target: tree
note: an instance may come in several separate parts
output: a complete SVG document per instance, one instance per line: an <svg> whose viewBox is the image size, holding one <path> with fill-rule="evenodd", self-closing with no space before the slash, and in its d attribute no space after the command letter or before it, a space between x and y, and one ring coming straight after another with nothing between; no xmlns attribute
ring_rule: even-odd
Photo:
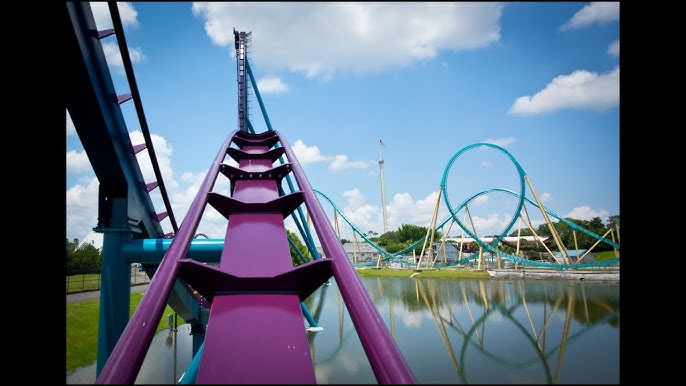
<svg viewBox="0 0 686 386"><path fill-rule="evenodd" d="M96 272L100 272L101 268L101 255L100 250L90 243L83 243L76 251L76 259L81 265L81 269Z"/></svg>
<svg viewBox="0 0 686 386"><path fill-rule="evenodd" d="M532 236L534 235L532 230L527 227L525 228L519 229L511 231L508 235L510 237Z"/></svg>
<svg viewBox="0 0 686 386"><path fill-rule="evenodd" d="M294 266L298 265L303 264L303 257L306 262L312 260L312 256L308 249L298 236L298 235L286 229L287 236L290 240L289 245L289 249L293 265ZM297 251L293 248L295 244Z"/></svg>
<svg viewBox="0 0 686 386"><path fill-rule="evenodd" d="M416 242L424 238L427 234L428 228L409 224L403 224L395 231L390 231L383 234L378 238L377 244L384 246L387 252L394 253L406 249ZM414 248L415 254L420 254L422 245L421 244ZM441 238L440 232L436 232L434 236L434 240L437 240Z"/></svg>
<svg viewBox="0 0 686 386"><path fill-rule="evenodd" d="M75 238L72 243L66 238L66 251L65 270L75 270L75 252L78 246L79 239Z"/></svg>
<svg viewBox="0 0 686 386"><path fill-rule="evenodd" d="M84 243L79 245L79 239L74 239L72 243L66 240L66 265L65 267L67 271L72 271L76 270L81 271L100 272L101 266L101 251L92 244L90 243Z"/></svg>

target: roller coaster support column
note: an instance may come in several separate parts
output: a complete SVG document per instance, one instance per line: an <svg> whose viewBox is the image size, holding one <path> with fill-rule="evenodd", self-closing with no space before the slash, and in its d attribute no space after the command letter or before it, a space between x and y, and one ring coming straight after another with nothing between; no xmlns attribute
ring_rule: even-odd
<svg viewBox="0 0 686 386"><path fill-rule="evenodd" d="M122 255L122 245L131 239L132 231L127 225L127 198L113 198L112 203L112 226L96 228L96 231L103 232L103 246L101 256L101 281L98 334L96 376L100 373L119 339L129 320L131 267L128 259Z"/></svg>
<svg viewBox="0 0 686 386"><path fill-rule="evenodd" d="M541 202L539 197L534 189L532 184L529 179L527 175L524 175L526 181L534 197L544 219L559 250L565 264L567 265L571 264L571 260L566 248L563 244L561 239L560 239L559 235L546 212Z"/></svg>

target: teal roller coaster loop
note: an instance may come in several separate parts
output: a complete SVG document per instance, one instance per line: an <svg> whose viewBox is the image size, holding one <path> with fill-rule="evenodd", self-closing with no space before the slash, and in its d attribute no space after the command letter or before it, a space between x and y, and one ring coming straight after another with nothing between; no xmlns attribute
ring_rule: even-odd
<svg viewBox="0 0 686 386"><path fill-rule="evenodd" d="M619 244L580 226L562 217L525 196L526 190L526 174L521 166L509 152L500 146L488 143L475 143L460 150L452 157L445 168L441 183L443 197L449 212L449 216L436 226L436 230L440 230L450 221L454 221L476 242L483 248L492 253L507 257L513 261L531 266L561 270L567 268L577 269L595 267L609 266L619 262L619 257L598 262L581 264L564 264L526 259L497 249L500 242L510 231L521 214L524 204L528 203L567 225L573 230L582 232L619 250ZM447 176L455 160L466 151L485 146L498 150L506 154L518 171L520 182L520 192L499 188L493 188L481 191L467 198L454 209L448 197ZM463 209L471 202L480 196L492 192L503 192L518 198L519 202L514 216L503 232L490 243L485 242L471 231L457 218L456 214ZM383 256L382 261L386 262L390 260L407 264L412 264L401 256L417 247L424 242L426 235L403 250L393 253L389 253L370 239L362 232L344 215L340 209L331 199L321 192L315 189L314 191L330 203L334 209L353 230L357 234ZM475 254L460 260L449 263L436 263L436 268L466 263L479 257ZM374 261L357 263L357 266L365 266L374 264Z"/></svg>
<svg viewBox="0 0 686 386"><path fill-rule="evenodd" d="M525 192L526 188L525 179L526 174L521 166L516 160L508 151L501 147L490 143L476 143L465 147L456 153L449 161L446 167L441 181L441 185L443 193L443 197L451 217L466 233L481 245L486 248L486 243L482 242L479 237L470 231L468 227L463 224L455 215L456 211L452 209L450 201L448 197L447 176L455 160L461 155L467 151L480 147L490 147L504 153L512 162L515 166L519 174L520 182L520 188L519 201L515 212L520 213L524 203ZM519 216L513 216L511 221L505 228L501 234L490 243L489 247L498 245L504 236L505 237L517 220ZM466 202L463 202L458 209L466 205ZM467 200L468 202L476 196L476 195Z"/></svg>
<svg viewBox="0 0 686 386"><path fill-rule="evenodd" d="M564 223L574 230L582 232L594 238L610 245L617 249L620 248L619 244L613 241L603 237L570 221L550 210L545 207L541 208L538 203L525 197L520 197L519 194L510 190L501 188L491 188L475 194L462 202L457 208L458 212L472 201L481 195L493 192L503 192L519 198L544 211L558 220ZM436 229L440 229L447 221L454 217L450 216ZM470 232L470 236L472 236Z"/></svg>
<svg viewBox="0 0 686 386"><path fill-rule="evenodd" d="M608 266L619 262L619 258L616 258L594 263L567 265L562 265L558 263L550 263L531 260L507 253L499 250L490 244L475 238L475 241L488 251L506 256L512 260L519 263L546 268L562 269L567 268L573 268L577 269L593 267ZM384 250L370 239L362 232L345 216L337 205L327 196L314 188L314 191L330 203L334 209L351 227L353 231L359 235L371 246L385 257L381 260L385 262L389 260L407 264L411 263L402 258L403 254L416 248L424 241L425 237L421 238L408 247L395 253L390 253ZM575 230L581 231L618 249L620 248L619 244L603 237L574 223L567 220L547 208L543 208L548 214L570 226ZM466 200L458 206L456 211L460 210L470 202L481 195L497 191L506 193L522 199L518 193L502 188L492 188L475 194ZM479 257L476 254L457 261L449 263L437 263L436 268L464 264ZM438 230L442 229L449 221L454 219L454 212L450 212L452 213L435 228ZM536 202L524 197L523 201L527 202L534 206L540 208ZM357 266L365 266L374 264L374 261L363 263L358 263Z"/></svg>
<svg viewBox="0 0 686 386"><path fill-rule="evenodd" d="M526 198L526 183L525 185L526 174L521 166L516 160L508 151L501 147L490 143L476 143L465 147L456 153L450 160L445 169L441 184L444 200L449 211L450 217L454 221L471 237L482 247L488 251L502 256L506 256L514 261L535 266L551 268L561 270L565 268L573 268L577 269L591 267L608 266L618 262L620 258L609 259L599 263L577 264L564 264L543 262L526 259L501 251L496 248L500 242L510 231L512 227L519 217L525 201L528 202L563 222L575 230L581 231L618 249L619 249L619 244L600 236L561 217L545 208L541 207L537 203ZM448 195L447 182L447 177L453 163L460 155L469 150L483 146L492 148L503 152L512 162L518 171L520 180L520 193L518 194L509 190L496 188L482 191L473 195L464 201L455 209L452 208ZM473 233L459 220L455 214L463 208L470 202L480 195L495 191L502 191L515 196L519 198L519 203L515 212L516 214L505 228L502 233L491 242L486 243Z"/></svg>

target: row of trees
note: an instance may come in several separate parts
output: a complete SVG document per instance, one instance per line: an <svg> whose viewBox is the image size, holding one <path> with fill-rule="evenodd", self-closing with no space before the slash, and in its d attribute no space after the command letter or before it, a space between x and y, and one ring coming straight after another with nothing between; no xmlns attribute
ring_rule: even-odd
<svg viewBox="0 0 686 386"><path fill-rule="evenodd" d="M385 249L388 253L395 253L407 248L427 235L428 228L403 223L397 230L387 232L379 236L374 231L369 231L366 235L369 239ZM564 246L568 249L589 249L593 246L593 250L598 252L612 250L612 245L604 242L597 243L598 239L579 230L575 230L569 225L562 221L552 223L555 230ZM613 215L608 218L607 224L603 224L602 220L598 217L588 220L564 219L609 240L613 240L619 244L617 233L620 219L619 215ZM515 237L538 235L539 236L553 236L548 224L544 223L533 230L527 228L512 231L508 236ZM522 241L520 245L520 251L531 251L535 252L546 251L540 243ZM479 245L475 242L465 246L465 250L478 250ZM508 253L513 252L513 246L502 245L498 247ZM419 243L414 250L417 255L421 253L423 243ZM439 242L442 235L437 231L434 235L434 241ZM547 244L549 248L554 245L554 241L551 237ZM343 239L342 244L349 243L348 239ZM496 237L499 235L483 235ZM608 233L609 229L613 231Z"/></svg>
<svg viewBox="0 0 686 386"><path fill-rule="evenodd" d="M66 271L93 272L100 272L101 266L101 257L100 250L90 243L84 243L79 246L79 239L76 238L71 242L66 238Z"/></svg>
<svg viewBox="0 0 686 386"><path fill-rule="evenodd" d="M601 242L596 245L598 241L596 237L589 235L582 231L576 230L563 221L559 221L552 224L562 243L568 249L589 249L593 246L593 250L599 252L613 250L613 246L605 242ZM566 220L598 235L619 244L618 233L620 219L619 215L613 215L608 218L607 224L603 224L602 220L598 217L588 220L578 220L569 218L565 218ZM538 226L535 230L536 235L541 236L553 236L548 224L545 223ZM534 236L532 229L525 228L520 231L516 230L510 233L509 236ZM534 243L530 242L520 244L520 248L525 250L529 249L542 250L539 243ZM554 245L554 241L550 238L547 244ZM538 248L535 244L539 244Z"/></svg>
<svg viewBox="0 0 686 386"><path fill-rule="evenodd" d="M378 236L378 232L370 231L366 234L367 238L383 248L390 253L395 253L407 249L413 244L427 235L428 228L410 224L402 224L396 231L389 231ZM421 243L413 249L418 256L420 254L423 243ZM440 232L436 232L434 236L435 241L439 240L442 236ZM341 239L343 244L349 243L350 241L346 239ZM406 252L411 254L412 250Z"/></svg>
<svg viewBox="0 0 686 386"><path fill-rule="evenodd" d="M390 253L396 253L409 247L427 235L428 228L409 224L403 224L396 230L381 234L371 231L367 234L369 239ZM78 271L99 272L101 267L101 251L92 244L86 243L79 245L79 239L74 239L71 243L67 238L66 243L66 271ZM611 245L603 242L597 244L597 238L580 231L576 231L564 222L558 221L552 225L567 249L590 249L592 246L594 251L605 251L614 249ZM609 240L614 240L618 244L619 215L609 216L608 224L604 224L598 216L590 220L579 220L567 218L566 220ZM312 257L308 249L297 234L286 230L289 244L291 258L294 265L302 264L303 260L310 261ZM507 236L531 236L535 234L539 236L551 236L551 230L545 222L533 231L527 228L513 231ZM546 250L540 243L521 241L519 247L521 252L530 253ZM509 253L513 252L513 246L502 245L498 248ZM476 242L466 246L467 250L479 250ZM420 255L423 243L419 243L414 249L416 255ZM434 241L438 242L443 235L437 231L434 235ZM554 245L552 238L548 242L549 247ZM342 244L351 242L343 238ZM609 230L613 231L607 234Z"/></svg>

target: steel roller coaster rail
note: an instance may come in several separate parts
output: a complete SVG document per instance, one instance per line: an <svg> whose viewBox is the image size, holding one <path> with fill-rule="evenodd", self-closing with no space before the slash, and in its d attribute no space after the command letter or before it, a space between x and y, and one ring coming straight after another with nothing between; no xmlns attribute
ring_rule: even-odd
<svg viewBox="0 0 686 386"><path fill-rule="evenodd" d="M422 245L422 259L426 254L425 268L438 268L465 265L471 261L482 257L483 253L475 254L449 262L438 262L437 254L431 255L430 248L426 248L428 238L448 225L450 229L454 223L484 250L502 257L506 257L523 266L561 270L575 270L613 266L619 263L620 244L613 239L618 230L611 230L602 236L571 221L544 207L536 195L523 168L507 150L497 145L489 143L474 143L456 152L446 165L440 186L441 190L439 200L442 198L449 211L449 215L439 223L432 223L426 235L398 252L390 253L373 241L347 218L341 209L330 198L320 191L314 190L334 208L336 215L341 217L351 228L353 232L376 250L381 256L380 260L360 262L356 264L357 267L378 266L380 262L396 262L406 266L418 265L414 258L409 259L405 256ZM518 171L521 188L518 192L502 188L491 188L477 192L456 206L450 201L448 193L448 177L456 159L466 152L481 147L488 147L506 154ZM498 248L500 243L519 220L528 225L528 229L534 232L525 204L540 211L553 233L553 237L563 258L554 260L554 262L528 259L519 254L513 254ZM475 230L468 227L457 215L462 212L469 216L468 205L479 197L494 192L498 192L518 198L516 213L501 234L487 242L485 237L477 235ZM551 217L567 225L575 232L580 232L590 236L596 240L594 247L603 242L615 249L615 258L589 263L580 263L580 258L575 261L567 255L567 249L559 239L552 222ZM526 196L528 185L530 189L529 192L534 196L533 200ZM443 244L450 241L447 237L442 240L434 240ZM553 257L553 251L545 247L548 253ZM613 238L607 239L608 233ZM436 208L441 203L437 201Z"/></svg>

